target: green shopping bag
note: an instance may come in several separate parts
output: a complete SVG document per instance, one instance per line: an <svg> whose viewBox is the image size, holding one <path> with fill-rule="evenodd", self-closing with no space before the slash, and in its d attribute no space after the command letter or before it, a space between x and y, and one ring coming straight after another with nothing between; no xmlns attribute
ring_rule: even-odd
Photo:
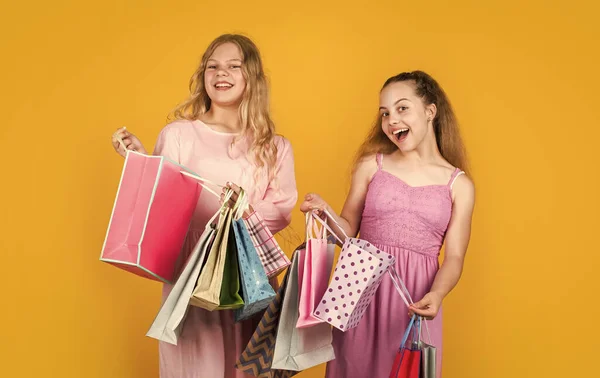
<svg viewBox="0 0 600 378"><path fill-rule="evenodd" d="M221 290L218 310L222 310L237 309L243 307L244 302L240 293L240 280L236 242L235 235L232 229L232 225L228 226L229 233L227 237L226 258L223 273L223 281L221 286ZM225 243L225 237L223 241Z"/></svg>

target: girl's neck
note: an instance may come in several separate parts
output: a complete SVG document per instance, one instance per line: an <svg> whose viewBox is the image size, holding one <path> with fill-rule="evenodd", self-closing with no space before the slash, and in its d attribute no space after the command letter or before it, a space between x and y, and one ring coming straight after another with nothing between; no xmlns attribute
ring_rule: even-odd
<svg viewBox="0 0 600 378"><path fill-rule="evenodd" d="M239 133L242 129L238 111L239 107L238 106L232 107L221 107L213 103L208 111L201 116L201 120L205 123L211 125L216 131L232 133Z"/></svg>
<svg viewBox="0 0 600 378"><path fill-rule="evenodd" d="M421 165L434 164L444 160L438 148L436 140L434 136L427 136L417 148L411 151L405 152L398 150L394 153L395 157L403 160L412 165L416 166Z"/></svg>

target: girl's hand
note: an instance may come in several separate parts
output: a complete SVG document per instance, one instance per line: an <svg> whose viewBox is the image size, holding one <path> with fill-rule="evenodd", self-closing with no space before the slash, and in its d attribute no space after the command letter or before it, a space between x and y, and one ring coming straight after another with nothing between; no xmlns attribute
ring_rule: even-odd
<svg viewBox="0 0 600 378"><path fill-rule="evenodd" d="M308 193L305 197L304 202L300 205L300 210L305 213L312 211L316 211L318 215L321 215L324 210L329 208L328 204L316 193Z"/></svg>
<svg viewBox="0 0 600 378"><path fill-rule="evenodd" d="M409 317L412 317L415 313L423 317L428 320L432 320L437 315L442 304L443 298L441 294L433 292L429 292L419 301L415 303L409 307Z"/></svg>
<svg viewBox="0 0 600 378"><path fill-rule="evenodd" d="M228 182L226 186L223 188L220 199L220 204L223 205L223 204L227 190L232 190L233 192L228 202L228 206L233 207L237 201L240 193L241 189L240 187L232 183ZM249 203L247 208L244 212L243 216L246 217L253 213L254 211L251 205Z"/></svg>
<svg viewBox="0 0 600 378"><path fill-rule="evenodd" d="M117 153L123 157L126 157L126 152L121 144L118 139L120 138L127 149L130 150L145 154L147 153L140 140L134 135L128 132L125 127L124 127L117 130L113 135L112 139L112 143L113 147Z"/></svg>

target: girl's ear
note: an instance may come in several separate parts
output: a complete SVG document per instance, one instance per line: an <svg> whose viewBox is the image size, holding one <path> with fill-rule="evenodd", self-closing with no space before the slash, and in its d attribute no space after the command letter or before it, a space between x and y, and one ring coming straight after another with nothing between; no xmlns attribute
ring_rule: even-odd
<svg viewBox="0 0 600 378"><path fill-rule="evenodd" d="M428 104L425 109L427 116L428 121L433 121L437 113L437 108L435 104Z"/></svg>

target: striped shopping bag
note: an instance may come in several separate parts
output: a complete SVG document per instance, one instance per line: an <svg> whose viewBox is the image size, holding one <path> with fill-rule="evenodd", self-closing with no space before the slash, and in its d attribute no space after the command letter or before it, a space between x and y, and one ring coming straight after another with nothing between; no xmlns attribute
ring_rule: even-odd
<svg viewBox="0 0 600 378"><path fill-rule="evenodd" d="M236 362L236 368L241 371L259 378L290 378L300 372L285 370L276 370L271 368L275 347L275 343L279 321L282 304L287 285L288 277L287 273L274 299L269 305L265 311L259 324L246 347Z"/></svg>

